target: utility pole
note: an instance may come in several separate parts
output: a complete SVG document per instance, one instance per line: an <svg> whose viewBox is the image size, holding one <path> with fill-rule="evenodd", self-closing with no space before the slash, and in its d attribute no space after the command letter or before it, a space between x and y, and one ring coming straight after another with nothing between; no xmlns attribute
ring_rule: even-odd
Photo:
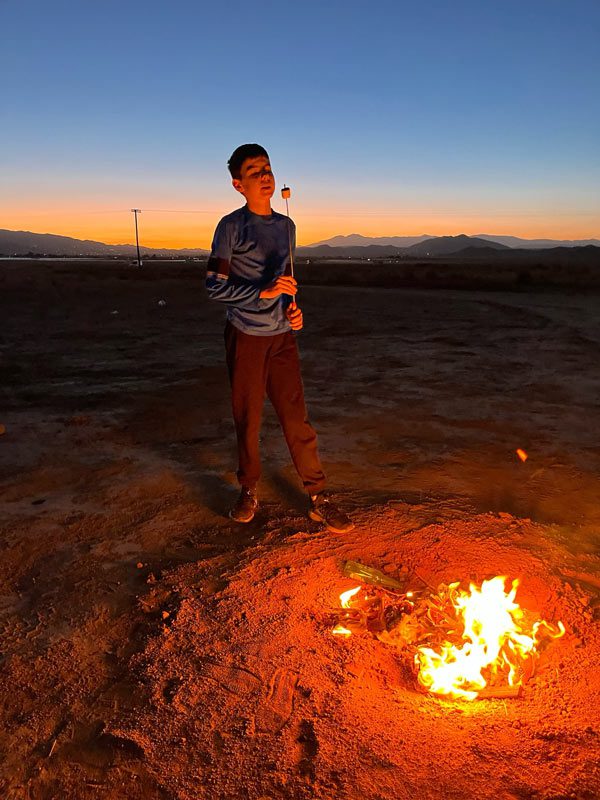
<svg viewBox="0 0 600 800"><path fill-rule="evenodd" d="M134 213L135 223L136 238L137 256L137 263L138 267L142 267L142 260L141 262L139 243L138 228L138 224L137 217L138 213L141 213L141 209L134 208L130 210Z"/></svg>

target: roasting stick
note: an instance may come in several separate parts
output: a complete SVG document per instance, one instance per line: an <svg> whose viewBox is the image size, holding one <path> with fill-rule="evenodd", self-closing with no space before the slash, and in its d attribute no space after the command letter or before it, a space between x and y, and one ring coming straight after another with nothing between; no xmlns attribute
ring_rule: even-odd
<svg viewBox="0 0 600 800"><path fill-rule="evenodd" d="M282 198L285 200L286 208L286 212L288 224L288 239L289 251L290 271L291 277L294 277L294 263L292 246L291 223L289 212L289 205L288 201L291 196L291 190L285 183L281 191ZM293 310L296 308L295 300L292 299L290 306Z"/></svg>

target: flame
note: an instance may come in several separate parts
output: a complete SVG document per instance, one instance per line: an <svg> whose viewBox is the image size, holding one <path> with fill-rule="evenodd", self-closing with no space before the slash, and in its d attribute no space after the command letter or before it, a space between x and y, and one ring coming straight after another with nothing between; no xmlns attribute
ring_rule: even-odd
<svg viewBox="0 0 600 800"><path fill-rule="evenodd" d="M350 602L351 598L359 592L362 586L358 586L354 588L346 591L340 594L340 601L342 608L350 608Z"/></svg>
<svg viewBox="0 0 600 800"><path fill-rule="evenodd" d="M511 590L505 591L506 577L497 577L483 582L480 589L471 584L468 592L458 589L458 584L450 584L450 598L455 610L459 625L464 626L461 643L456 645L446 641L440 647L441 653L424 646L417 648L415 660L419 667L418 681L430 692L473 701L492 678L499 674L505 677L510 687L521 682L521 670L527 659L535 655L541 629L546 628L554 639L565 633L565 627L559 621L557 633L542 619L533 623L528 631L523 619L525 615L515 600L519 580L513 580Z"/></svg>
<svg viewBox="0 0 600 800"><path fill-rule="evenodd" d="M527 452L520 448L518 448L515 452L518 457L523 463L528 459L528 455Z"/></svg>
<svg viewBox="0 0 600 800"><path fill-rule="evenodd" d="M340 624L338 624L332 629L331 633L336 635L349 636L351 635L351 631L347 628Z"/></svg>
<svg viewBox="0 0 600 800"><path fill-rule="evenodd" d="M351 606L350 601L361 589L361 585L340 594L340 603L343 609L350 609ZM332 634L348 637L352 635L352 631L348 628L340 623L338 623L331 631Z"/></svg>

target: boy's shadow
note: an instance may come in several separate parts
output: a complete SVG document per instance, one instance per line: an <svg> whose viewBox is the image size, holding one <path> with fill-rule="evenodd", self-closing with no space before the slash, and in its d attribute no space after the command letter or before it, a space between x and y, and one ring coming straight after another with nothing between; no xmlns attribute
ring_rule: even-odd
<svg viewBox="0 0 600 800"><path fill-rule="evenodd" d="M265 477L269 485L272 486L278 498L282 500L289 509L290 513L300 513L305 515L308 507L308 497L306 493L301 490L297 484L293 482L280 470L278 471L269 471Z"/></svg>
<svg viewBox="0 0 600 800"><path fill-rule="evenodd" d="M191 495L195 503L202 506L215 515L228 519L229 511L235 502L239 489L226 481L221 475L200 470L197 475L187 476L186 480Z"/></svg>
<svg viewBox="0 0 600 800"><path fill-rule="evenodd" d="M225 480L221 474L200 470L197 475L187 476L187 482L193 500L224 520L229 519L229 512L235 502L239 492L239 487ZM260 503L259 516L264 517L264 505L274 504L283 506L284 514L294 516L300 515L305 516L308 508L308 495L281 470L268 470L265 474L261 482L264 488L263 493L259 484L259 499Z"/></svg>

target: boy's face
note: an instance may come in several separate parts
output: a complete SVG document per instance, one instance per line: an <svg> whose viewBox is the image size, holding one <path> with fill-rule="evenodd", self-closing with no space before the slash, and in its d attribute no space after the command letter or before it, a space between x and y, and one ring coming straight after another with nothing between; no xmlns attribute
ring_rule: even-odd
<svg viewBox="0 0 600 800"><path fill-rule="evenodd" d="M240 177L232 179L232 184L236 190L243 194L250 203L266 199L270 199L273 195L275 190L275 181L268 158L259 155L258 157L246 159L241 166Z"/></svg>

